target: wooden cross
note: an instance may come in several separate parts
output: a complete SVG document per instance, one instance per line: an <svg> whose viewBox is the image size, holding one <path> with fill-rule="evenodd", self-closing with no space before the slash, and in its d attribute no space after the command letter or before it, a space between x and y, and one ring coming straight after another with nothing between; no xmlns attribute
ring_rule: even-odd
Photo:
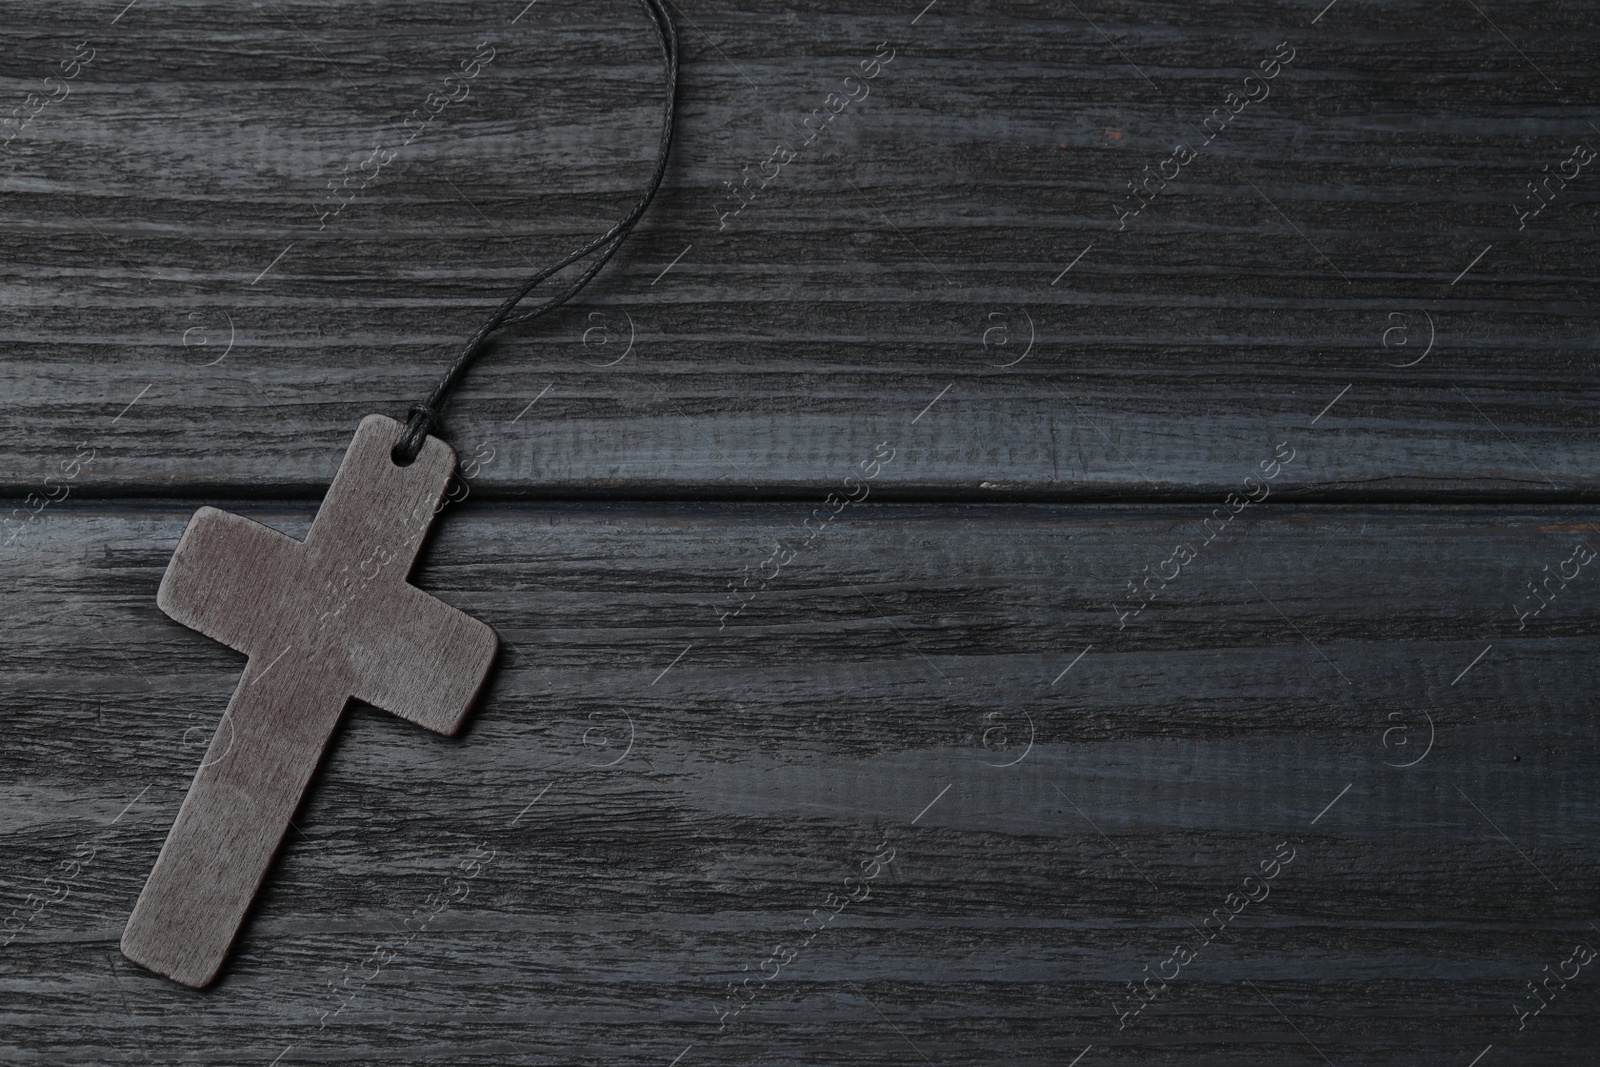
<svg viewBox="0 0 1600 1067"><path fill-rule="evenodd" d="M125 929L121 946L128 959L196 989L215 978L343 710L353 697L444 735L456 732L481 687L499 643L493 629L406 582L455 465L455 452L431 436L413 462L402 468L390 457L402 425L377 414L363 420L303 543L241 516L206 507L193 515L158 589L157 605L172 618L248 655L248 663Z"/></svg>

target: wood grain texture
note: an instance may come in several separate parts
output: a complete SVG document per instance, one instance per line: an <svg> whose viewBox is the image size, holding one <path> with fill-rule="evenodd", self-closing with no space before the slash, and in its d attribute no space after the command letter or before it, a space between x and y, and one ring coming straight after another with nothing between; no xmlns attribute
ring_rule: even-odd
<svg viewBox="0 0 1600 1067"><path fill-rule="evenodd" d="M238 657L162 617L151 597L188 510L151 504L45 512L8 566L12 594L4 621L6 891L15 900L83 848L92 860L0 953L5 1062L410 1063L724 1063L911 1062L990 1063L1104 1063L1321 1063L1307 1039L1337 1064L1464 1064L1492 1043L1491 1062L1592 1063L1596 989L1588 972L1521 1032L1513 1008L1524 987L1594 932L1597 600L1587 570L1519 630L1526 582L1598 537L1584 509L1272 507L1246 510L1125 629L1106 603L1207 516L1201 507L919 506L864 503L843 512L734 621L717 628L727 581L806 515L793 505L469 506L447 515L414 580L498 629L508 650L467 730L446 740L360 709L348 716L222 979L203 995L180 990L121 961L115 938L239 669ZM1154 972L1285 841L1297 857L1153 1005L1119 1029L1127 984ZM808 942L805 920L847 892L884 842L896 853L869 891ZM797 956L720 1032L728 985L760 973L778 946ZM250 516L299 536L313 510L249 509Z"/></svg>
<svg viewBox="0 0 1600 1067"><path fill-rule="evenodd" d="M164 618L152 597L190 511L211 504L303 536L359 417L403 414L506 289L620 217L650 166L660 75L649 24L634 3L66 3L7 11L0 86L16 106L78 61L69 90L0 151L0 427L1 562L9 610L1 614L0 1063L734 1064L1595 1065L1595 977L1586 969L1535 1016L1527 985L1597 944L1593 574L1545 583L1596 541L1596 176L1556 181L1536 216L1529 188L1597 138L1594 4L1277 2L677 3L684 48L681 133L661 198L632 241L575 307L498 342L446 418L471 491L426 551L415 583L503 633L501 666L464 733L440 739L357 706L340 727L230 966L210 990L183 991L126 963L115 941L241 670L241 658ZM417 131L413 111L476 63L470 94ZM1280 845L1295 851L1261 900L1219 925ZM1169 972L1181 944L1194 959L1136 1016L1129 983ZM1287 45L1267 98L1230 106L1227 97ZM876 60L867 95L813 129Z"/></svg>
<svg viewBox="0 0 1600 1067"><path fill-rule="evenodd" d="M455 733L483 684L499 643L491 628L406 582L458 462L449 445L429 436L412 463L400 467L391 457L404 429L397 421L375 415L363 419L303 543L240 515L202 507L190 520L157 589L156 605L171 618L248 656L247 663L121 938L122 953L140 965L194 989L213 981L291 823L345 707L354 698L440 733Z"/></svg>
<svg viewBox="0 0 1600 1067"><path fill-rule="evenodd" d="M804 6L684 6L683 124L663 195L639 234L575 308L507 337L471 376L447 424L458 450L503 441L479 488L488 495L799 496L926 407L896 484L906 498L1208 497L1233 486L1235 457L1314 417L1343 444L1294 474L1307 497L1414 499L1420 494L1586 499L1596 492L1596 185L1586 171L1529 222L1530 183L1554 173L1592 129L1600 29L1588 5L1338 4L1312 24L1317 2L1041 4ZM88 38L98 57L3 153L0 281L9 433L0 436L0 486L26 493L81 441L100 449L84 493L310 495L326 484L352 423L373 409L401 417L502 293L621 215L648 171L660 73L649 26L637 5L276 3L241 8L191 1L134 7L112 25L102 8L74 2L13 12L0 77L20 99ZM409 146L405 119L487 41L496 58ZM804 124L883 43L895 56L809 146ZM1283 41L1296 56L1221 132L1205 123ZM1180 142L1198 155L1152 204L1121 227L1132 183L1160 170ZM763 189L753 182L780 143L797 154ZM331 181L351 203L329 219Z"/></svg>

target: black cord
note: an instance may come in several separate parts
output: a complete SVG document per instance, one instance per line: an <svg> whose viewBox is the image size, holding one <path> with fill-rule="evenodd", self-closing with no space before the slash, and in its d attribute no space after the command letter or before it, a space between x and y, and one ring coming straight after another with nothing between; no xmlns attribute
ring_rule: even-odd
<svg viewBox="0 0 1600 1067"><path fill-rule="evenodd" d="M408 421L391 457L403 466L413 461L428 435L438 423L443 406L472 363L479 357L491 336L504 327L535 319L565 304L590 283L630 235L656 195L664 176L673 137L675 102L678 74L678 40L675 24L662 0L641 0L655 25L666 65L666 86L660 142L655 165L644 191L630 212L610 230L528 279L504 301L491 317L470 337L428 396L410 409ZM514 309L530 292L554 274L598 252L598 256L567 289L532 310L513 315Z"/></svg>

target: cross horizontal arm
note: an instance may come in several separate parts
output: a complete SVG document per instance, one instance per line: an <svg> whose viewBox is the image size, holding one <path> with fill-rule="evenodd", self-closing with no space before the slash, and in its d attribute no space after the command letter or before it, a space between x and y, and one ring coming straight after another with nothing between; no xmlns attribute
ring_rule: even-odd
<svg viewBox="0 0 1600 1067"><path fill-rule="evenodd" d="M246 654L264 650L254 647L265 634L260 620L263 607L280 601L285 584L296 571L295 560L301 545L297 540L252 520L211 507L201 507L192 518L161 581L156 600L161 610L177 621Z"/></svg>
<svg viewBox="0 0 1600 1067"><path fill-rule="evenodd" d="M401 583L382 591L382 605L370 604L365 615L369 623L353 628L348 638L355 675L352 696L435 732L455 734L479 690L498 648L498 636L491 627L417 588Z"/></svg>

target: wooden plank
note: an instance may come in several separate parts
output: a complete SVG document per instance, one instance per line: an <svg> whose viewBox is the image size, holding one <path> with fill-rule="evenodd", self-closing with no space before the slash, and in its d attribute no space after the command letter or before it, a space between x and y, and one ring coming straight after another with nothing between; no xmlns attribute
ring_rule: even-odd
<svg viewBox="0 0 1600 1067"><path fill-rule="evenodd" d="M1084 17L1028 2L969 9L876 3L842 11L766 1L684 12L683 124L666 190L640 234L577 307L506 338L468 381L447 428L462 455L495 445L480 480L484 494L773 496L806 493L893 430L907 432L895 492L974 499L1216 495L1235 484L1239 456L1312 421L1341 445L1292 472L1295 489L1347 499L1594 493L1596 486L1596 198L1584 171L1532 219L1529 188L1590 142L1598 27L1586 11L1547 3L1483 17L1468 6L1338 4L1316 19L1303 3L1098 5ZM97 56L5 150L0 296L13 313L0 328L10 432L0 436L0 488L25 494L81 444L97 449L82 492L320 493L356 419L375 409L400 417L505 290L619 216L641 182L653 141L658 57L637 5L456 5L138 5L120 16L71 2L14 13L0 75L20 98L89 39ZM883 43L895 54L809 146L804 124ZM469 95L413 135L405 120L450 73L478 62ZM1259 102L1210 118L1283 43L1295 52ZM1196 157L1134 218L1129 184L1172 167L1178 142ZM762 190L755 179L780 142L796 154ZM351 201L331 217L330 181Z"/></svg>
<svg viewBox="0 0 1600 1067"><path fill-rule="evenodd" d="M437 739L367 710L348 716L223 978L202 998L137 969L115 954L116 937L240 669L238 656L164 618L152 597L190 508L142 502L46 509L7 557L8 611L0 622L6 908L41 908L0 953L0 1059L10 1062L510 1063L920 1062L1041 1063L1112 1063L1311 1063L1354 1064L1508 1062L1584 1062L1593 1046L1595 992L1588 969L1520 1031L1513 1004L1581 940L1596 946L1595 658L1600 606L1583 569L1519 630L1528 587L1600 537L1584 508L1247 507L1204 544L1205 507L915 506L864 502L846 508L802 544L802 505L469 505L447 516L414 581L501 632L504 662L461 736ZM1109 604L1182 542L1199 552L1125 627ZM777 537L801 550L720 630L728 580L770 558ZM1206 945L1203 925L1283 843L1295 858ZM1164 968L1181 942L1195 955L1162 996L1120 1026L1130 983ZM298 538L312 509L261 506L246 513ZM777 968L777 976L729 1018L728 985ZM806 919L838 905L838 916L815 932Z"/></svg>

